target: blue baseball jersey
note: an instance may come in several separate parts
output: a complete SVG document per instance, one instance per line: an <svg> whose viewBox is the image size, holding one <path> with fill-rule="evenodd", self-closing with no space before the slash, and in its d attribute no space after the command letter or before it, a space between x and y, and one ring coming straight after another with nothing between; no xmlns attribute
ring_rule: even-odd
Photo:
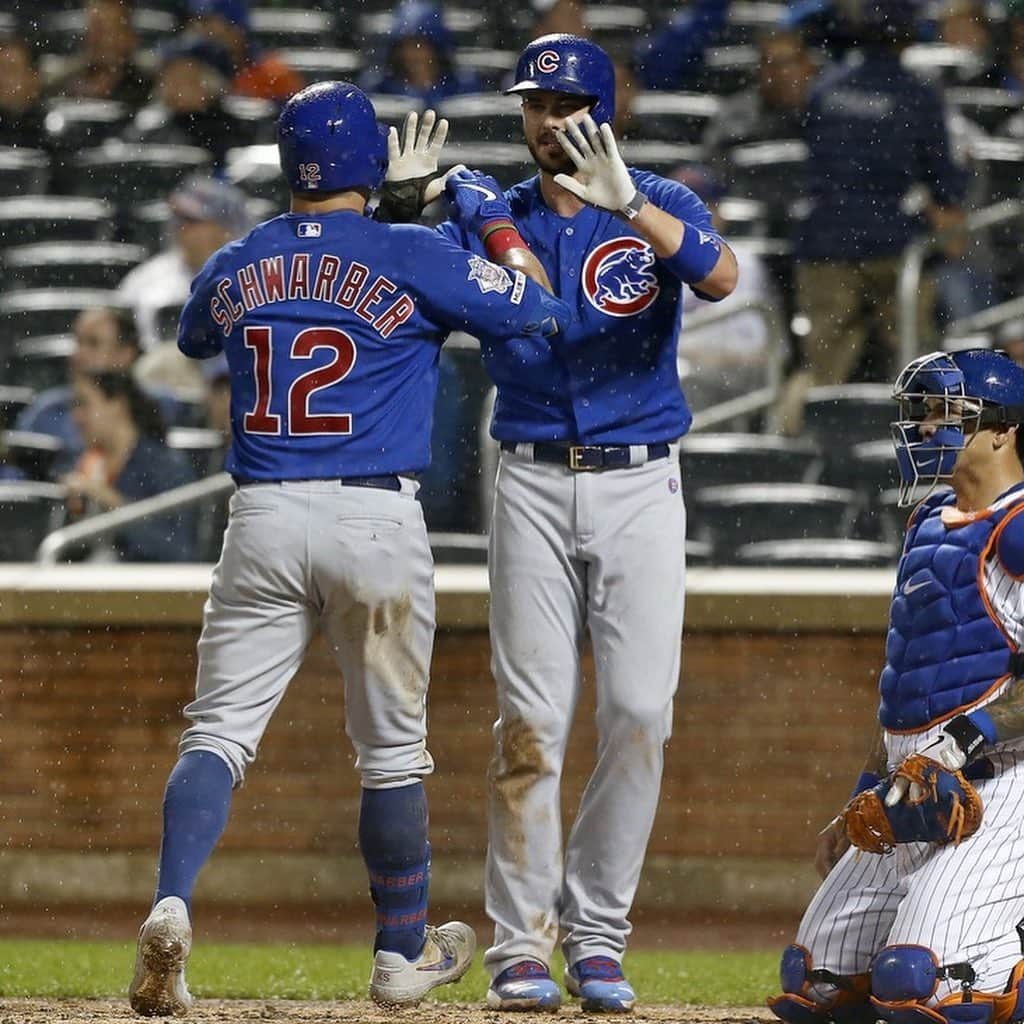
<svg viewBox="0 0 1024 1024"><path fill-rule="evenodd" d="M558 337L518 336L507 342L492 331L478 335L485 364L498 392L490 433L500 441L577 441L582 443L633 444L673 441L687 432L692 419L678 380L677 351L683 282L626 221L610 213L587 206L571 217L558 216L543 200L537 176L505 192L521 235L549 275L554 293L571 307L572 321ZM629 169L635 185L660 208L715 238L708 209L691 189L646 171ZM463 246L482 251L480 243L451 221L437 229Z"/></svg>
<svg viewBox="0 0 1024 1024"><path fill-rule="evenodd" d="M268 221L213 255L195 279L179 323L178 346L187 357L206 358L224 351L230 369L232 441L225 468L236 476L257 480L311 479L416 472L429 464L431 424L440 347L450 330L526 339L561 317L545 291L518 272L509 272L417 225L385 225L352 212L340 211L316 216L288 213Z"/></svg>

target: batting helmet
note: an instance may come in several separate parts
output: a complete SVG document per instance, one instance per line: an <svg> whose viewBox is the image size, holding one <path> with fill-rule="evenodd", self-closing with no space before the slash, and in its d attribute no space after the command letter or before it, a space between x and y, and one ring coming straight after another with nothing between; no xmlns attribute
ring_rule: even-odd
<svg viewBox="0 0 1024 1024"><path fill-rule="evenodd" d="M899 403L899 419L891 425L901 478L899 503L907 506L920 498L919 487L930 489L950 480L958 453L964 447L965 439L979 429L1001 428L1024 423L1024 370L1003 354L986 349L967 349L952 353L936 352L916 358L899 374L892 394ZM923 434L920 427L927 421L931 428Z"/></svg>
<svg viewBox="0 0 1024 1024"><path fill-rule="evenodd" d="M314 83L292 96L283 107L278 123L278 144L281 167L292 192L315 193L358 188L377 189L382 182L387 168L387 129L378 124L373 106L367 96L354 85L343 80Z"/></svg>
<svg viewBox="0 0 1024 1024"><path fill-rule="evenodd" d="M568 34L550 34L538 38L529 43L520 56L515 71L515 82L505 93L510 94L542 89L592 98L591 115L597 123L612 122L615 112L615 74L613 64L607 53L598 45L586 39Z"/></svg>

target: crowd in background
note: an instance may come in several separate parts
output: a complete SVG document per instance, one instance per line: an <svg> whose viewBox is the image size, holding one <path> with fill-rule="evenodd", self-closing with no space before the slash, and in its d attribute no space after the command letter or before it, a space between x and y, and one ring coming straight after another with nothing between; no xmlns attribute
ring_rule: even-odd
<svg viewBox="0 0 1024 1024"><path fill-rule="evenodd" d="M168 429L204 429L227 441L226 365L188 363L173 345L176 316L194 274L217 248L280 208L283 191L233 172L231 152L272 142L275 111L289 95L316 78L349 76L391 110L395 101L435 106L465 95L498 95L519 46L550 30L593 36L612 54L617 66L617 133L624 146L666 143L660 169L701 196L738 254L741 288L715 312L726 318L682 332L678 359L682 384L694 409L705 409L787 377L779 402L754 421L757 428L800 434L802 400L812 386L889 378L900 337L899 281L907 245L926 234L934 238L917 293L915 334L921 351L937 347L973 315L1018 296L1024 268L1005 235L969 231L970 215L1004 198L1021 198L1024 85L1024 2L971 0L755 3L708 0L645 7L560 0L470 8L408 0L396 6L317 4L248 4L246 0L92 0L62 9L0 4L0 148L43 153L49 195L81 195L79 154L111 143L198 147L209 155L200 172L181 175L163 198L159 236L149 227L143 259L125 272L104 302L78 311L61 374L1 425L60 441L45 476L65 485L70 518L119 506L187 481L217 462L199 463L168 442ZM478 495L486 382L470 348L443 351L432 466L421 491L428 523L434 531L486 529ZM132 560L187 560L216 556L198 543L194 512L125 528L100 554ZM1009 317L983 339L1024 360L1024 321ZM19 380L14 338L0 336L0 387ZM303 49L287 31L288 15L330 27ZM121 194L113 240L140 243ZM33 474L10 453L0 444L0 481ZM74 107L113 113L76 135ZM470 147L474 128L461 121L452 139ZM11 252L0 210L0 261ZM690 298L683 319L700 314L700 303ZM512 120L505 141L520 142Z"/></svg>

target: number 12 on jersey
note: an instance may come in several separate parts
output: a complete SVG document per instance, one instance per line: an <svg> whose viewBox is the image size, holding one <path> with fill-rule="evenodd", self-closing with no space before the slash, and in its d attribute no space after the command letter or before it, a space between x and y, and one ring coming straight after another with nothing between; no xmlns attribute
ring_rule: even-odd
<svg viewBox="0 0 1024 1024"><path fill-rule="evenodd" d="M246 326L244 330L244 346L254 352L255 403L253 409L244 415L243 426L247 433L265 435L347 435L352 433L352 417L350 413L310 414L310 400L313 395L342 381L351 371L356 361L357 349L351 337L340 329L325 327L308 328L296 334L289 354L292 359L310 359L317 349L327 349L332 355L331 361L321 367L308 370L295 378L289 387L286 406L287 424L282 425L282 415L270 412L272 398L274 361L271 328L264 326Z"/></svg>

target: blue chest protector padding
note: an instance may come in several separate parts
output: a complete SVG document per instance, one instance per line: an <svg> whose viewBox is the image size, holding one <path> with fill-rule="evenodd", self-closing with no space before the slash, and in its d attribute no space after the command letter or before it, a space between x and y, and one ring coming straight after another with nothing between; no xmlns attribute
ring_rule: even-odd
<svg viewBox="0 0 1024 1024"><path fill-rule="evenodd" d="M886 664L880 679L880 724L893 731L918 731L981 699L1007 672L1010 644L987 610L979 584L979 566L983 554L1001 520L1024 503L1024 491L986 516L951 527L942 521L942 509L955 507L952 493L930 497L914 513L899 566L886 644Z"/></svg>

